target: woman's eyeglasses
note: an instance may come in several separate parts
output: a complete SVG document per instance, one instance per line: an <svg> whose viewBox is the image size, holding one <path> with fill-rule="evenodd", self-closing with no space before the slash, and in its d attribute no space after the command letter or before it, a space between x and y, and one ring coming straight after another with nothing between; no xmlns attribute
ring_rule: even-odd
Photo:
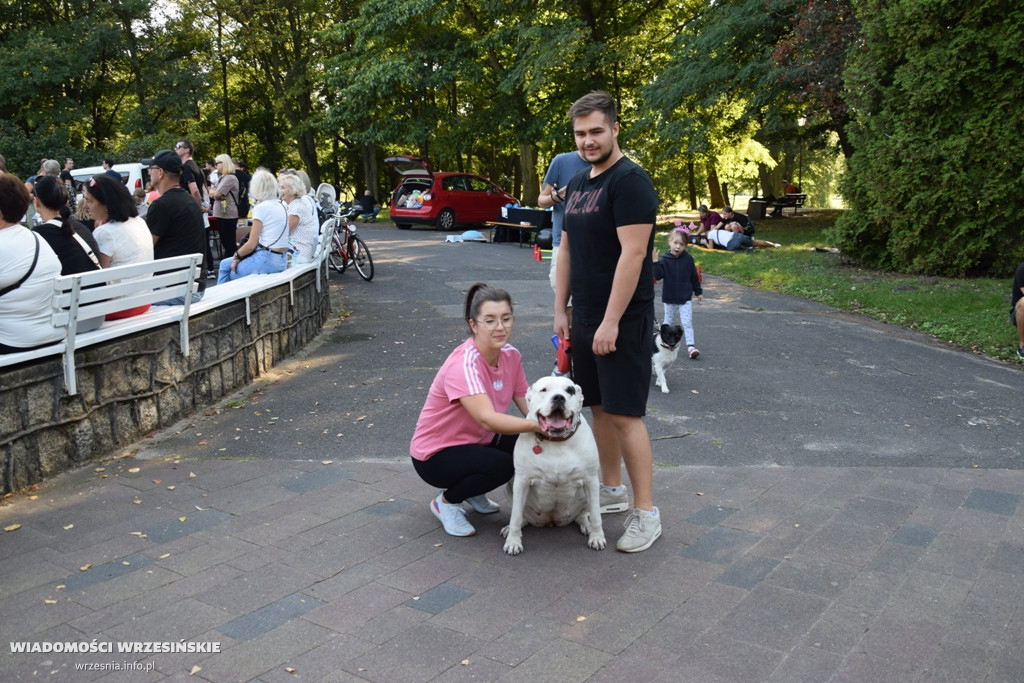
<svg viewBox="0 0 1024 683"><path fill-rule="evenodd" d="M495 318L488 318L474 321L490 330L495 330L500 326L506 329L512 328L515 319L513 315L508 315L499 319Z"/></svg>

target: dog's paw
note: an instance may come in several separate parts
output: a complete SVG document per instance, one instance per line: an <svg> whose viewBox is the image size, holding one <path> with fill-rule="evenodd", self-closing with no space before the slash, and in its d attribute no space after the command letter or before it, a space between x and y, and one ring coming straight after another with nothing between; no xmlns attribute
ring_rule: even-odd
<svg viewBox="0 0 1024 683"><path fill-rule="evenodd" d="M670 391L667 386L668 385L661 385L661 392L666 394L671 392Z"/></svg>
<svg viewBox="0 0 1024 683"><path fill-rule="evenodd" d="M506 538L503 548L506 553L513 556L520 554L523 550L522 539L522 534L521 530L510 534L510 526L505 526L500 531L501 535Z"/></svg>
<svg viewBox="0 0 1024 683"><path fill-rule="evenodd" d="M599 533L591 533L588 539L588 546L594 550L603 550L606 546L606 539L602 531Z"/></svg>
<svg viewBox="0 0 1024 683"><path fill-rule="evenodd" d="M521 553L523 549L521 539L517 540L507 539L503 547L504 551L511 556L515 556Z"/></svg>

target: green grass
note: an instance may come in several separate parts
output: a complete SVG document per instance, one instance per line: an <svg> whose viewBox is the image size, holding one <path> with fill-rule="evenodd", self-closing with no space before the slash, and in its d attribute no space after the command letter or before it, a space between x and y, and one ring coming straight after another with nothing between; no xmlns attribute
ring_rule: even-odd
<svg viewBox="0 0 1024 683"><path fill-rule="evenodd" d="M757 237L783 244L780 249L760 248L748 253L711 252L695 249L690 251L704 273L720 276L738 283L824 303L840 309L929 334L938 339L990 357L1005 360L1016 360L1017 335L1009 323L1011 279L956 279L877 272L857 267L845 255L814 250L833 246L826 242L824 234L839 212L809 209L794 217L774 218L757 221ZM663 251L667 248L667 236L672 224L660 225L656 247Z"/></svg>

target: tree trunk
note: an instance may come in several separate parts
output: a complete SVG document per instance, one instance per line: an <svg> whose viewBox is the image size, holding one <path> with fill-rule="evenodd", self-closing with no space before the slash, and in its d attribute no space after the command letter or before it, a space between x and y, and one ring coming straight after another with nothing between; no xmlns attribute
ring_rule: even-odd
<svg viewBox="0 0 1024 683"><path fill-rule="evenodd" d="M540 181L537 171L537 160L535 147L529 143L519 143L519 167L521 171L522 189L521 203L525 206L536 206L540 190Z"/></svg>
<svg viewBox="0 0 1024 683"><path fill-rule="evenodd" d="M709 193L709 204L711 208L720 208L725 205L725 201L722 195L721 188L715 165L715 160L712 159L707 162L707 182Z"/></svg>
<svg viewBox="0 0 1024 683"><path fill-rule="evenodd" d="M729 194L728 183L726 182L721 182L722 202L722 206L726 206L731 205Z"/></svg>
<svg viewBox="0 0 1024 683"><path fill-rule="evenodd" d="M361 145L362 157L362 164L365 175L364 188L357 188L357 196L362 194L361 190L369 189L373 194L374 197L380 199L379 177L379 171L377 161L376 145L372 143L364 143Z"/></svg>
<svg viewBox="0 0 1024 683"><path fill-rule="evenodd" d="M690 207L691 210L696 210L698 205L698 201L696 188L695 165L693 158L691 157L686 161L687 169L687 188Z"/></svg>
<svg viewBox="0 0 1024 683"><path fill-rule="evenodd" d="M299 154L311 183L314 188L318 186L320 182L320 171L316 148L316 143L314 133L312 129L306 129L297 138Z"/></svg>
<svg viewBox="0 0 1024 683"><path fill-rule="evenodd" d="M759 162L758 167L758 179L760 186L760 194L762 197L766 197L770 194L775 194L774 189L774 184L772 181L771 172L765 164Z"/></svg>

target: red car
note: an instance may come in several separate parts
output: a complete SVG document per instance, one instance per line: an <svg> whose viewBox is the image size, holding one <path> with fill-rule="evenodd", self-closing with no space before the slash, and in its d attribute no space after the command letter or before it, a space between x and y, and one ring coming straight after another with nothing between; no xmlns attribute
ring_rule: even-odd
<svg viewBox="0 0 1024 683"><path fill-rule="evenodd" d="M472 174L452 172L432 172L425 161L408 156L392 156L383 160L401 175L402 179L392 193L390 204L390 216L399 229L408 229L415 225L430 225L439 230L452 230L458 225L477 224L501 219L501 208L509 204L518 204L518 200L488 180Z"/></svg>

